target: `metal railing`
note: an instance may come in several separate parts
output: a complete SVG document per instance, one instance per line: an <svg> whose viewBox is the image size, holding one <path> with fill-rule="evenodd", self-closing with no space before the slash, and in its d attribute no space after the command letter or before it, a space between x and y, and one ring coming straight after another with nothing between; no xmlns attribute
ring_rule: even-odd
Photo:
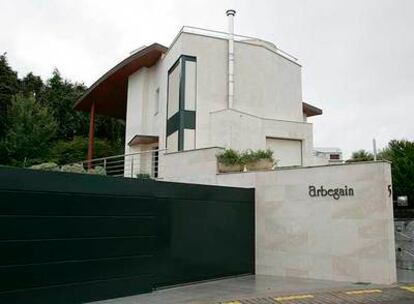
<svg viewBox="0 0 414 304"><path fill-rule="evenodd" d="M100 174L109 176L120 177L143 178L158 178L159 172L159 155L161 151L166 151L166 149L157 149L155 150L150 150L126 154L117 155L78 162L73 164L81 164L85 170L93 170Z"/></svg>
<svg viewBox="0 0 414 304"><path fill-rule="evenodd" d="M298 58L279 48L276 45L269 41L264 40L259 38L249 36L234 34L232 36L235 41L257 45L263 46L271 51L280 55L294 62L298 61ZM230 34L227 32L218 31L214 30L206 29L190 26L183 26L179 33L172 43L173 44L181 32L187 33L218 38L224 39L228 39Z"/></svg>

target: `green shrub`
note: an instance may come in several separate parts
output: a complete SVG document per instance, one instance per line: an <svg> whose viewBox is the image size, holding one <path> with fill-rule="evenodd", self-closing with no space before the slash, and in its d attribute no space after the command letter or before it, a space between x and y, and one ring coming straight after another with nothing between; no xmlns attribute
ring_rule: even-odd
<svg viewBox="0 0 414 304"><path fill-rule="evenodd" d="M50 158L54 160L57 164L66 164L85 160L86 158L88 147L88 139L85 137L77 136L70 140L60 140L55 143L51 150L50 154ZM94 153L93 158L97 158L106 157L119 154L117 146L116 147L107 140L96 138L94 140Z"/></svg>
<svg viewBox="0 0 414 304"><path fill-rule="evenodd" d="M216 155L218 162L227 165L245 165L246 163L259 161L260 160L265 159L269 160L273 162L274 160L273 155L273 151L269 149L265 150L252 150L250 149L243 152L239 152L235 150L231 149L226 149L223 153Z"/></svg>
<svg viewBox="0 0 414 304"><path fill-rule="evenodd" d="M61 171L63 172L80 173L86 173L86 171L81 163L76 163L74 164L64 165L61 167Z"/></svg>
<svg viewBox="0 0 414 304"><path fill-rule="evenodd" d="M140 173L136 175L136 178L141 179L151 179L151 175L146 173Z"/></svg>
<svg viewBox="0 0 414 304"><path fill-rule="evenodd" d="M93 168L88 170L87 172L88 174L99 175L105 176L106 175L106 171L104 167L100 166L96 166Z"/></svg>
<svg viewBox="0 0 414 304"><path fill-rule="evenodd" d="M51 162L46 162L48 163L43 163L35 165L30 166L29 168L32 169L38 170L55 171L60 171L60 170L59 166L55 163Z"/></svg>
<svg viewBox="0 0 414 304"><path fill-rule="evenodd" d="M216 157L219 163L221 163L225 165L232 165L243 164L242 154L237 151L232 149L227 149L222 153L218 154Z"/></svg>
<svg viewBox="0 0 414 304"><path fill-rule="evenodd" d="M254 162L264 159L268 160L273 162L274 160L273 155L273 151L269 149L265 150L262 150L260 149L255 151L253 150L248 150L242 153L241 159L242 158L243 159L243 163Z"/></svg>
<svg viewBox="0 0 414 304"><path fill-rule="evenodd" d="M55 134L57 127L57 122L53 119L51 110L47 107L37 102L34 97L25 97L21 95L17 95L12 101L7 111L7 116L4 122L0 122L5 126L5 135L0 140L0 147L2 158L0 162L14 166L25 167L35 164L49 162L48 153L51 141Z"/></svg>

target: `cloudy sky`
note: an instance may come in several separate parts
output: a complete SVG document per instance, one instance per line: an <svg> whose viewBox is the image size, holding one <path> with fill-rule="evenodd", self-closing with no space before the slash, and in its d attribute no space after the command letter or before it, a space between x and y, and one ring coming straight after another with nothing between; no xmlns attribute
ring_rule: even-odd
<svg viewBox="0 0 414 304"><path fill-rule="evenodd" d="M249 0L228 1L224 0L127 1L87 0L82 1L64 0L2 0L0 8L0 53L7 52L10 63L23 77L30 70L46 79L56 66L66 78L90 85L101 75L139 46L157 42L168 46L183 24L218 30L226 30L225 9L236 8L235 32L239 34L253 36L272 41L279 47L298 57L303 67L303 99L322 108L325 114L314 119L314 146L338 146L347 154L360 148L371 149L372 138L376 137L379 147L383 147L390 139L399 138L414 139L414 1L410 0Z"/></svg>

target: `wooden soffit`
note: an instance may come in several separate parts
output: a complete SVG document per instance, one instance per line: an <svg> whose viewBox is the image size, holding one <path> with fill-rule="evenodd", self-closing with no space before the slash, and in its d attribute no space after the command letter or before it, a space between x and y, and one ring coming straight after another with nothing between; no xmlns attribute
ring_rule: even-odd
<svg viewBox="0 0 414 304"><path fill-rule="evenodd" d="M303 113L308 117L320 115L323 113L322 109L319 108L304 102L302 102Z"/></svg>
<svg viewBox="0 0 414 304"><path fill-rule="evenodd" d="M157 43L147 46L134 53L111 69L95 82L83 95L76 103L74 107L76 110L89 112L92 104L95 103L95 113L111 117L122 119L126 119L127 92L128 77L142 67L152 67L168 49L168 48Z"/></svg>

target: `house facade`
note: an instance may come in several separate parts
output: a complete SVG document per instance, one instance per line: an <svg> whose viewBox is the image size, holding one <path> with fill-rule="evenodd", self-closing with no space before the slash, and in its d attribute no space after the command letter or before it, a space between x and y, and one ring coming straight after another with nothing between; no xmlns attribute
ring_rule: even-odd
<svg viewBox="0 0 414 304"><path fill-rule="evenodd" d="M384 162L373 162L344 164L331 162L341 156L340 151L334 151L335 157L314 153L312 125L307 118L322 114L322 110L302 101L301 68L296 59L269 42L254 38L234 35L232 29L232 10L229 11L230 25L228 33L217 32L185 27L181 30L168 48L156 43L137 50L94 83L76 104L76 109L90 112L89 159L93 157L94 113L125 120L125 154L116 158L99 159L99 163L87 161L88 167L103 163L108 173L113 170L127 177L137 177L144 174L166 181L255 188L255 214L256 274L389 284L396 281L390 163ZM278 170L241 172L224 174L218 173L216 155L226 148L239 150L271 148L277 161ZM116 163L109 167L107 160Z"/></svg>
<svg viewBox="0 0 414 304"><path fill-rule="evenodd" d="M229 80L229 34L185 27L178 34L169 48L156 44L138 49L122 63L113 69L111 73L96 83L75 106L81 110L89 110L88 106L94 104L95 112L125 119L126 128L125 141L125 155L150 150L163 150L155 156L161 164L164 154L215 147L232 148L238 150L269 148L273 151L279 166L294 166L313 165L313 142L312 125L306 118L321 114L322 110L302 101L301 74L301 65L292 57L281 51L272 43L258 39L241 36L231 35L233 46L233 81ZM231 102L229 96L230 82L233 86ZM156 171L158 176L162 175L161 169ZM154 158L153 154L141 157Z"/></svg>
<svg viewBox="0 0 414 304"><path fill-rule="evenodd" d="M128 89L126 131L126 154L156 147L167 149L167 153L212 147L223 147L241 150L272 148L281 165L306 165L312 163L312 125L306 121L307 116L318 115L321 111L302 102L301 79L301 66L292 60L278 53L275 47L266 42L245 40L235 41L234 48L234 100L232 105L228 105L227 39L188 32L184 29L179 34L167 52L151 67L141 69L128 77ZM153 137L155 142L148 144L134 143L132 138Z"/></svg>

